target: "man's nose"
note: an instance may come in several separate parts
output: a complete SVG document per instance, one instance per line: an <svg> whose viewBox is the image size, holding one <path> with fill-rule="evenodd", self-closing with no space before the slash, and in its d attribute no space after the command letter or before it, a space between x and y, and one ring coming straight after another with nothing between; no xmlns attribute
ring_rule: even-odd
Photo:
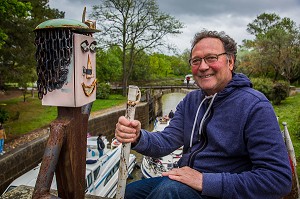
<svg viewBox="0 0 300 199"><path fill-rule="evenodd" d="M210 67L209 66L204 60L205 59L203 59L198 67L198 71L199 69L200 71L202 70L206 70Z"/></svg>

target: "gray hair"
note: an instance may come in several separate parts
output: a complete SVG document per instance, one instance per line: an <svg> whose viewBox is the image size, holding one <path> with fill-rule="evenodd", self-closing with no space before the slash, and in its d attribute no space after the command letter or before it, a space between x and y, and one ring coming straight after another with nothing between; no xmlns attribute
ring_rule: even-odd
<svg viewBox="0 0 300 199"><path fill-rule="evenodd" d="M234 65L233 70L235 70L236 66L237 47L237 43L229 36L223 31L219 32L215 31L202 30L201 32L196 33L192 41L191 49L190 54L190 59L192 55L192 51L195 45L201 40L205 38L215 38L220 39L223 44L225 51L229 56L233 56L234 61Z"/></svg>

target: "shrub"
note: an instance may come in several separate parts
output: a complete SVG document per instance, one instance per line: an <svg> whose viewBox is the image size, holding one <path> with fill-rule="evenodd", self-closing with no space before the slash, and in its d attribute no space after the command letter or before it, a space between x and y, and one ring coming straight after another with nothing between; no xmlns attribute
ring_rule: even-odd
<svg viewBox="0 0 300 199"><path fill-rule="evenodd" d="M261 92L271 101L276 105L280 104L282 100L283 100L288 97L289 93L289 83L284 81L273 82L271 79L267 78L253 78L251 80L253 84L253 88Z"/></svg>
<svg viewBox="0 0 300 199"><path fill-rule="evenodd" d="M7 112L5 109L0 108L0 123L3 123L8 120L9 116L8 110Z"/></svg>
<svg viewBox="0 0 300 199"><path fill-rule="evenodd" d="M110 85L105 83L100 83L97 85L96 98L99 99L108 99L110 94Z"/></svg>
<svg viewBox="0 0 300 199"><path fill-rule="evenodd" d="M281 102L283 100L289 96L289 83L282 81L278 81L280 82L275 82L273 85L271 96L271 98L272 102L276 105L279 105Z"/></svg>
<svg viewBox="0 0 300 199"><path fill-rule="evenodd" d="M253 88L261 92L270 100L271 100L272 89L273 81L272 83L271 79L267 78L253 78L254 79L251 79L252 84L253 82Z"/></svg>

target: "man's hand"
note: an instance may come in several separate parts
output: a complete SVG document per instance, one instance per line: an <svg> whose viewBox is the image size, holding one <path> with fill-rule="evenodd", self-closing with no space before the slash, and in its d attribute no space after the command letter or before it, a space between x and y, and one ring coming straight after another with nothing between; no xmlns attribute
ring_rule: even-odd
<svg viewBox="0 0 300 199"><path fill-rule="evenodd" d="M168 176L170 179L178 181L187 185L198 191L202 191L203 176L202 173L187 166L180 168L173 168L172 170L165 172L162 173L163 176Z"/></svg>
<svg viewBox="0 0 300 199"><path fill-rule="evenodd" d="M120 117L119 117L117 125L116 123L115 136L119 142L126 143L136 143L140 136L141 124L138 120L129 121L126 117L122 116Z"/></svg>

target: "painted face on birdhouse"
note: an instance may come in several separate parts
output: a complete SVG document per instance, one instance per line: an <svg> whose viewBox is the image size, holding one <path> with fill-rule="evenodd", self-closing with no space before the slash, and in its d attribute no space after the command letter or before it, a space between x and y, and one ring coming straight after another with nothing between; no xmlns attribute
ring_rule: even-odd
<svg viewBox="0 0 300 199"><path fill-rule="evenodd" d="M81 57L76 64L82 65L82 80L81 84L83 93L88 97L92 95L95 92L96 88L95 70L96 66L95 67L96 42L93 38L86 38L86 39L82 41L80 45L81 49L81 53L77 52L78 56ZM76 41L76 36L75 38L75 43Z"/></svg>
<svg viewBox="0 0 300 199"><path fill-rule="evenodd" d="M75 33L68 31L55 30L53 31L44 31L41 33L37 33L37 37L36 41L37 51L36 56L38 64L37 68L38 76L38 83L39 97L42 101L43 105L74 107L79 107L89 103L96 99L96 74L96 41L92 36Z"/></svg>

